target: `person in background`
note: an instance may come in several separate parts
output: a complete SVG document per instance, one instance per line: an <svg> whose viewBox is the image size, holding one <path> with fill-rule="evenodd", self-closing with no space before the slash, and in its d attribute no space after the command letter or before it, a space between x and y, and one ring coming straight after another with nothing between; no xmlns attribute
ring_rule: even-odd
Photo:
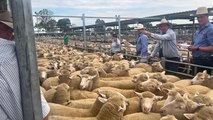
<svg viewBox="0 0 213 120"><path fill-rule="evenodd" d="M193 52L192 53L193 58L192 63L195 64L205 66L213 67L213 23L212 25L209 21L208 14L208 9L205 7L199 7L196 12L197 19L200 26L198 29L195 33L193 39L192 45L188 47L188 50ZM198 67L197 72L200 72L204 70L203 68ZM210 75L211 71L209 70L207 70ZM195 72L194 74L196 74Z"/></svg>
<svg viewBox="0 0 213 120"><path fill-rule="evenodd" d="M164 58L168 60L175 61L180 61L180 54L177 45L176 39L176 35L174 31L170 28L170 24L165 18L161 20L160 24L158 24L159 27L161 31L161 34L157 34L149 32L150 31L143 30L142 33L144 33L144 34L152 37L153 38L162 42L161 44L157 45L157 46L159 50L161 46L162 48L162 53ZM166 62L165 64L165 68L168 70L174 71L178 71L179 64L170 62Z"/></svg>
<svg viewBox="0 0 213 120"><path fill-rule="evenodd" d="M64 46L67 47L68 47L68 44L70 37L67 33L67 31L64 31L64 37L63 38L64 42Z"/></svg>
<svg viewBox="0 0 213 120"><path fill-rule="evenodd" d="M111 51L113 56L116 52L117 53L121 52L121 41L118 39L117 34L112 34L112 38Z"/></svg>
<svg viewBox="0 0 213 120"><path fill-rule="evenodd" d="M21 99L21 92L20 85L19 72L16 54L15 47L15 43L13 33L13 27L12 20L10 12L6 11L0 13L0 119L3 120L23 120L22 108ZM42 111L44 120L48 120L48 115L50 111L50 108L45 99L42 93L41 95Z"/></svg>
<svg viewBox="0 0 213 120"><path fill-rule="evenodd" d="M141 58L140 62L142 62L147 63L148 49L148 37L141 32L145 29L143 25L144 24L138 24L136 28L135 27L136 31L137 29L138 35L136 42L136 54L137 56L141 56Z"/></svg>

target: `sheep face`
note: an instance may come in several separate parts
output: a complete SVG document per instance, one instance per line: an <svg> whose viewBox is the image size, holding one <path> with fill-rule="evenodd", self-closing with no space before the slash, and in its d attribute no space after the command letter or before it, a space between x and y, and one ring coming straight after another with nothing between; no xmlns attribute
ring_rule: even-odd
<svg viewBox="0 0 213 120"><path fill-rule="evenodd" d="M154 103L156 103L156 101L161 99L164 97L162 96L156 96L152 93L148 91L141 93L135 92L140 99L140 103L142 112L147 113L149 113L151 110Z"/></svg>
<svg viewBox="0 0 213 120"><path fill-rule="evenodd" d="M192 79L191 84L194 85L201 85L202 84L204 80L208 79L209 76L206 70L205 70L202 72L197 73L195 77Z"/></svg>
<svg viewBox="0 0 213 120"><path fill-rule="evenodd" d="M200 108L202 109L196 113L191 113L193 114L189 113L183 115L188 119L193 120L212 120L213 118L213 111L211 107L202 107L204 108Z"/></svg>
<svg viewBox="0 0 213 120"><path fill-rule="evenodd" d="M144 73L140 73L142 74L135 75L132 80L133 83L134 81L134 83L146 81L149 77L148 74Z"/></svg>
<svg viewBox="0 0 213 120"><path fill-rule="evenodd" d="M137 62L138 61L132 60L130 61L129 62L129 67L131 68L135 67L135 66Z"/></svg>
<svg viewBox="0 0 213 120"><path fill-rule="evenodd" d="M96 79L96 74L95 76L91 76L87 74L85 74L81 76L80 89L82 90L86 90L91 91L92 90L93 80L95 77Z"/></svg>
<svg viewBox="0 0 213 120"><path fill-rule="evenodd" d="M177 118L179 119L183 117L183 113L190 112L194 112L198 107L203 106L205 105L203 104L199 104L195 102L194 102L186 97L185 98L185 94L184 97L178 97L174 100L169 103L165 104L164 105L161 109L163 115L167 115L168 114L173 115Z"/></svg>
<svg viewBox="0 0 213 120"><path fill-rule="evenodd" d="M162 83L155 79L147 79L149 80L140 83L139 86L139 90L144 91L157 92L155 91L160 90L160 86Z"/></svg>
<svg viewBox="0 0 213 120"><path fill-rule="evenodd" d="M152 71L155 72L163 72L164 70L164 69L161 64L160 62L155 62L151 65L152 67Z"/></svg>
<svg viewBox="0 0 213 120"><path fill-rule="evenodd" d="M163 83L165 83L169 80L168 79L165 74L165 71L164 71L160 73L151 73L149 76L149 78L157 79L159 81Z"/></svg>

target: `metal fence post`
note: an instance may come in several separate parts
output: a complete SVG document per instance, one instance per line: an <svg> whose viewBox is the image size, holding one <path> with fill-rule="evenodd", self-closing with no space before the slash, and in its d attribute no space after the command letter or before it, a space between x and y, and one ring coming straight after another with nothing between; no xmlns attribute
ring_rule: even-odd
<svg viewBox="0 0 213 120"><path fill-rule="evenodd" d="M86 36L86 32L85 19L85 14L82 14L83 28L83 34L84 46L85 48L83 49L87 50L87 45Z"/></svg>
<svg viewBox="0 0 213 120"><path fill-rule="evenodd" d="M120 15L117 16L118 24L118 29L119 39L121 39L121 28Z"/></svg>

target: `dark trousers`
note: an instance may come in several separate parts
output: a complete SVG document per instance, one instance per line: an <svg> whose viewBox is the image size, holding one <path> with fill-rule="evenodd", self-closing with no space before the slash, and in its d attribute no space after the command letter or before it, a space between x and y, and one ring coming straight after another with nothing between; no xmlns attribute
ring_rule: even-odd
<svg viewBox="0 0 213 120"><path fill-rule="evenodd" d="M195 64L204 66L213 67L213 57L204 57L206 58L202 57L193 57L192 63ZM211 74L211 69L206 69L201 67L197 67L197 72L193 70L196 70L194 69L196 68L192 67L192 71L193 75L195 75L199 72L204 72L202 71L207 70L207 73L210 74Z"/></svg>
<svg viewBox="0 0 213 120"><path fill-rule="evenodd" d="M141 51L137 51L136 54L136 56L140 56L141 55Z"/></svg>
<svg viewBox="0 0 213 120"><path fill-rule="evenodd" d="M179 66L179 64L177 63L175 63L167 61L166 60L165 67L167 70L176 71L177 73ZM178 61L179 63L180 59L179 57L169 57L171 58L166 57L165 59L173 61Z"/></svg>

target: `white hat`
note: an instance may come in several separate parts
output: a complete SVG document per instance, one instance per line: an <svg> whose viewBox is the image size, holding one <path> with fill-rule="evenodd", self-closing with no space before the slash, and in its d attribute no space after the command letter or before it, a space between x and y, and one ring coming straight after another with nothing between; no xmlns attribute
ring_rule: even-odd
<svg viewBox="0 0 213 120"><path fill-rule="evenodd" d="M199 7L198 9L197 7L196 16L201 15L203 15L208 14L208 10L207 7Z"/></svg>
<svg viewBox="0 0 213 120"><path fill-rule="evenodd" d="M156 25L159 26L162 24L166 24L171 25L171 23L164 18L163 18L159 24Z"/></svg>
<svg viewBox="0 0 213 120"><path fill-rule="evenodd" d="M144 25L142 24L138 24L134 29L138 30L143 29L145 29Z"/></svg>
<svg viewBox="0 0 213 120"><path fill-rule="evenodd" d="M5 11L5 12L0 13L0 22L10 27L11 28L13 28L13 22L11 13L9 11Z"/></svg>

